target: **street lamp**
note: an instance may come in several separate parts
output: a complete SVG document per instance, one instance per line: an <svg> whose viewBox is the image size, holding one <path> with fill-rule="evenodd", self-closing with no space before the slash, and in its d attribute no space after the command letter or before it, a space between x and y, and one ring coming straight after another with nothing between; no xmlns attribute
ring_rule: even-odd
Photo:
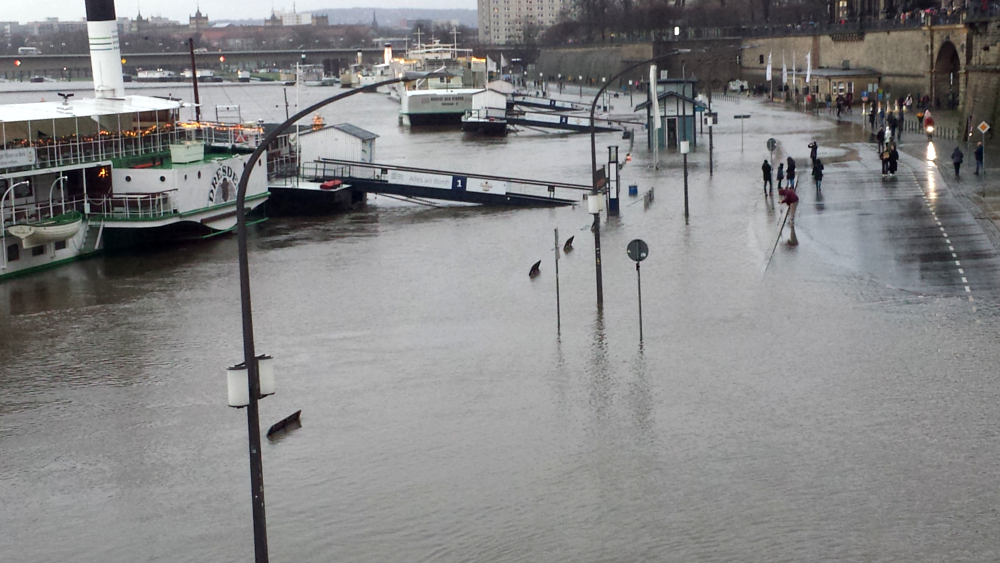
<svg viewBox="0 0 1000 563"><path fill-rule="evenodd" d="M611 78L603 84L593 99L590 110L590 130L592 173L592 191L588 199L597 199L603 201L600 197L600 186L598 185L596 147L595 112L598 101L609 85L619 78L638 67L653 63L665 58L676 55L677 50L648 59L631 65ZM603 308L603 291L601 257L600 236L600 215L599 208L594 217L593 229L595 242L595 259L597 304L599 308ZM656 84L649 85L652 90L652 103L658 103L656 96ZM595 213L592 206L590 212Z"/></svg>
<svg viewBox="0 0 1000 563"><path fill-rule="evenodd" d="M239 181L236 202L237 229L244 360L242 366L247 372L247 402L248 431L256 563L268 563L266 527L258 406L257 402L269 388L273 393L273 375L269 384L265 360L270 357L256 356L254 346L248 258L247 230L245 200L249 178L260 158L271 144L293 124L323 107L336 101L364 92L372 92L381 86L417 79L407 75L376 83L368 87L354 89L323 100L303 110L289 118L263 139L247 160ZM420 74L420 77L430 77L432 74ZM238 366L232 371L241 371ZM234 375L238 380L242 381L238 375Z"/></svg>

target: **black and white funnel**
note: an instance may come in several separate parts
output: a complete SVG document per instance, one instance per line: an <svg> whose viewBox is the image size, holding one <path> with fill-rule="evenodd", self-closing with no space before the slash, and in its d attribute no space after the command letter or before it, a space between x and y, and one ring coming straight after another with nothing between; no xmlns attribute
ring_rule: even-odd
<svg viewBox="0 0 1000 563"><path fill-rule="evenodd" d="M95 92L96 98L123 98L125 94L116 14L113 0L86 0L87 25Z"/></svg>

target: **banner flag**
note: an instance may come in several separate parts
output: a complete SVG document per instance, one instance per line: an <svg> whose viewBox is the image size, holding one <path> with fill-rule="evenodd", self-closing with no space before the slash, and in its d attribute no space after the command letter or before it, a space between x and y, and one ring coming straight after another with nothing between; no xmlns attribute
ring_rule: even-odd
<svg viewBox="0 0 1000 563"><path fill-rule="evenodd" d="M650 68L650 78L651 102L653 106L654 130L658 130L661 129L661 121L657 87L657 66L653 64Z"/></svg>
<svg viewBox="0 0 1000 563"><path fill-rule="evenodd" d="M768 59L766 70L766 80L771 82L772 78L772 56L769 52Z"/></svg>

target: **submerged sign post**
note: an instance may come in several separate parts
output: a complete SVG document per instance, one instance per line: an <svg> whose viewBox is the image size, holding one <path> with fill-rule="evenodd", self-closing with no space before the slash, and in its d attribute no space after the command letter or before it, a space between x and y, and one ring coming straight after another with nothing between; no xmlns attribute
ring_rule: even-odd
<svg viewBox="0 0 1000 563"><path fill-rule="evenodd" d="M739 114L734 116L734 120L735 119L741 120L741 152L742 154L744 145L743 142L744 124L744 120L752 117L748 114Z"/></svg>
<svg viewBox="0 0 1000 563"><path fill-rule="evenodd" d="M649 250L647 245L642 239L633 239L627 246L627 253L630 258L636 262L636 266L638 290L639 321L640 343L643 338L642 327L641 300L641 289L640 262L644 260L648 255Z"/></svg>

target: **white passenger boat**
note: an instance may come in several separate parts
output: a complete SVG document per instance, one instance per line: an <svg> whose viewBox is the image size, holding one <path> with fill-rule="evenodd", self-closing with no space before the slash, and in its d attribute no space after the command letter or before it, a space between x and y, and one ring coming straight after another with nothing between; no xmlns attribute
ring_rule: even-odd
<svg viewBox="0 0 1000 563"><path fill-rule="evenodd" d="M466 113L473 108L472 101L473 95L482 91L486 85L486 60L474 58L471 49L459 49L456 44L443 44L436 40L428 45L419 45L407 52L406 58L398 63L406 68L424 74L419 80L397 84L397 95L400 100L400 123L405 125L444 124L459 124Z"/></svg>
<svg viewBox="0 0 1000 563"><path fill-rule="evenodd" d="M58 265L99 251L106 246L213 234L234 228L236 187L250 153L264 137L258 124L181 123L182 102L174 99L125 95L113 0L94 0L86 2L96 98L75 100L67 93L60 102L0 105L0 279ZM251 176L245 203L251 210L267 200L266 171Z"/></svg>

